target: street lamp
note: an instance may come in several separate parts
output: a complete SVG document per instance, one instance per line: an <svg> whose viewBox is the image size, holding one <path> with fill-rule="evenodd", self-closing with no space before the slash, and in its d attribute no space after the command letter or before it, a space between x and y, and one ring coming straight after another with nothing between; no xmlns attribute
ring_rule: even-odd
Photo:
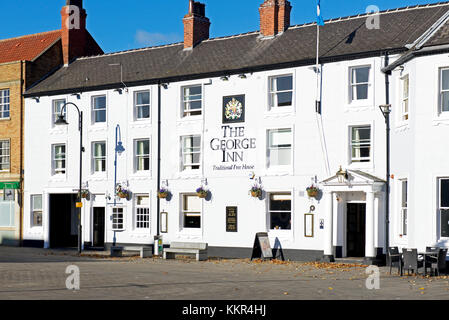
<svg viewBox="0 0 449 320"><path fill-rule="evenodd" d="M385 119L386 127L386 197L385 204L386 202L385 221L385 238L386 252L388 252L389 244L389 226L390 204L390 124L391 104L380 105L379 108L383 115Z"/></svg>
<svg viewBox="0 0 449 320"><path fill-rule="evenodd" d="M79 181L78 204L82 202L81 198L82 184L82 155L85 150L82 143L83 133L83 113L76 104L70 102L66 102L62 107L58 116L58 118L55 122L55 125L68 125L68 123L65 119L64 115L64 111L66 110L67 105L73 105L78 112L79 120L80 144L80 148ZM78 253L81 253L82 249L82 235L81 212L81 207L78 207Z"/></svg>
<svg viewBox="0 0 449 320"><path fill-rule="evenodd" d="M117 124L116 128L115 143L115 158L114 165L115 169L114 182L115 195L114 200L114 206L116 205L117 191L117 156L118 154L122 154L125 150L122 143L121 138L121 132L120 125Z"/></svg>
<svg viewBox="0 0 449 320"><path fill-rule="evenodd" d="M344 171L340 165L340 168L338 172L336 174L337 178L339 183L344 183L348 178L348 173L345 169Z"/></svg>

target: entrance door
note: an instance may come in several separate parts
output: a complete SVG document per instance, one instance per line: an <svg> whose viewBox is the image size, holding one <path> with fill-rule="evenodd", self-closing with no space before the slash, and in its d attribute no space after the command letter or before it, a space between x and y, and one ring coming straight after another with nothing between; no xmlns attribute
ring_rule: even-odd
<svg viewBox="0 0 449 320"><path fill-rule="evenodd" d="M76 195L68 194L51 194L50 197L50 248L77 247L78 231L78 215L75 207Z"/></svg>
<svg viewBox="0 0 449 320"><path fill-rule="evenodd" d="M366 204L352 203L348 203L347 206L347 257L365 257L365 247L366 213Z"/></svg>
<svg viewBox="0 0 449 320"><path fill-rule="evenodd" d="M105 239L104 240L105 232L105 208L103 207L94 207L93 212L93 247L104 247Z"/></svg>

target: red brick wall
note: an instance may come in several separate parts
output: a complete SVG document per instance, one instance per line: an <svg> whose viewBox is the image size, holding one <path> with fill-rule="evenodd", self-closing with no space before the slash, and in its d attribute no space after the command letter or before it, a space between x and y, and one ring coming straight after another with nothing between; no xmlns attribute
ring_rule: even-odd
<svg viewBox="0 0 449 320"><path fill-rule="evenodd" d="M260 19L260 33L266 37L273 36L286 30L287 30L290 24L291 5L289 1L285 0L265 0L263 4L259 7Z"/></svg>

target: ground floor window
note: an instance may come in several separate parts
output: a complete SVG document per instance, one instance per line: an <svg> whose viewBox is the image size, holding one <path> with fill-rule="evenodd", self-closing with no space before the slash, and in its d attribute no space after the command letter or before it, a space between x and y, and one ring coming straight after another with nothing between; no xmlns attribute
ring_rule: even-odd
<svg viewBox="0 0 449 320"><path fill-rule="evenodd" d="M291 230L291 226L292 200L291 193L270 193L268 198L269 204L269 216L270 230Z"/></svg>
<svg viewBox="0 0 449 320"><path fill-rule="evenodd" d="M441 237L449 237L449 178L442 178L444 179L440 179L440 184L439 188L440 192L439 206L440 222L440 231Z"/></svg>
<svg viewBox="0 0 449 320"><path fill-rule="evenodd" d="M201 199L197 195L189 194L183 194L182 197L182 204L183 228L192 228L197 229L201 228Z"/></svg>
<svg viewBox="0 0 449 320"><path fill-rule="evenodd" d="M403 237L407 235L407 225L408 205L408 181L406 180L402 180L401 182L400 180L401 195L401 199L400 220L400 233Z"/></svg>
<svg viewBox="0 0 449 320"><path fill-rule="evenodd" d="M1 190L0 193L0 227L13 227L15 224L14 217L15 213L14 208L14 201L6 200L4 200L3 190Z"/></svg>
<svg viewBox="0 0 449 320"><path fill-rule="evenodd" d="M32 195L31 198L31 204L32 208L31 217L31 221L32 227L41 227L42 225L42 195Z"/></svg>
<svg viewBox="0 0 449 320"><path fill-rule="evenodd" d="M113 208L112 221L112 229L115 230L124 230L124 213L123 208Z"/></svg>
<svg viewBox="0 0 449 320"><path fill-rule="evenodd" d="M149 200L149 196L145 195L139 195L137 196L136 197L135 218L136 224L136 229L146 229L150 228L150 217Z"/></svg>

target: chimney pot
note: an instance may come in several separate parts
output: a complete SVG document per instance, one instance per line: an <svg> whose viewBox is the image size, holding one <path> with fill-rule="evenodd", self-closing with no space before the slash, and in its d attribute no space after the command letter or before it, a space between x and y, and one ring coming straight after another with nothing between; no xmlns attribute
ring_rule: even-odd
<svg viewBox="0 0 449 320"><path fill-rule="evenodd" d="M61 11L62 22L61 31L62 48L64 65L68 65L74 58L86 55L87 49L87 38L86 21L87 15L85 10L82 5L83 0L66 0L66 6L63 7Z"/></svg>

